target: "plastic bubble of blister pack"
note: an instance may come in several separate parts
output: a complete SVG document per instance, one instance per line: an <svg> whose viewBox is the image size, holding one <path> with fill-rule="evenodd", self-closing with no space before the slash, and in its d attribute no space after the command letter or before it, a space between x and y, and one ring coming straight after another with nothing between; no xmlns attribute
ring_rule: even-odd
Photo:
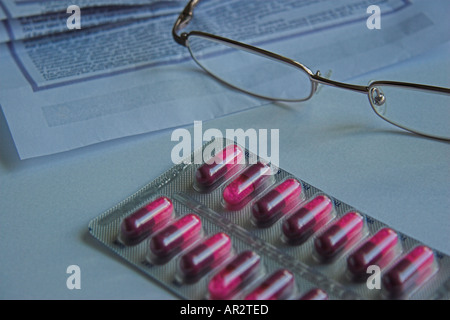
<svg viewBox="0 0 450 320"><path fill-rule="evenodd" d="M280 299L299 300L368 299L450 299L450 257L439 252L399 232L366 214L311 185L294 175L274 166L233 141L225 139L216 139L207 143L183 162L175 166L90 222L89 229L91 234L117 254L179 297L187 299L254 300ZM193 159L199 159L199 152L204 158L201 164L194 163ZM212 152L205 157L205 150Z"/></svg>

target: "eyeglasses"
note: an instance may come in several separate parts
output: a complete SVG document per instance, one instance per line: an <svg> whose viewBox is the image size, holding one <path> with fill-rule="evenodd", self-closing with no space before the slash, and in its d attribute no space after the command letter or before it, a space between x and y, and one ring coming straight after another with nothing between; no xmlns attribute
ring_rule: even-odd
<svg viewBox="0 0 450 320"><path fill-rule="evenodd" d="M386 121L405 130L427 137L450 141L450 89L446 88L412 83L388 81L374 81L366 86L350 84L334 81L321 76L320 71L314 73L308 68L302 64L293 60L263 49L212 34L199 31L184 32L179 35L179 31L187 26L192 19L194 9L201 0L191 0L180 15L173 26L172 33L174 40L187 48L195 62L211 76L233 88L257 97L275 101L295 102L304 101L310 99L318 89L319 84L332 86L366 94L372 108L377 115Z"/></svg>

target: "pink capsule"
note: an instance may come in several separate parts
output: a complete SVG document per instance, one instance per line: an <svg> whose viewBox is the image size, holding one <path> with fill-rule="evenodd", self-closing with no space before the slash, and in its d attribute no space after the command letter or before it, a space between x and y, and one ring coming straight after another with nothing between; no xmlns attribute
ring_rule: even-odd
<svg viewBox="0 0 450 320"><path fill-rule="evenodd" d="M199 238L202 226L200 218L194 214L189 214L180 218L157 233L150 241L150 250L155 257L159 259L169 259L191 244L197 239Z"/></svg>
<svg viewBox="0 0 450 320"><path fill-rule="evenodd" d="M295 286L294 275L290 271L283 269L277 271L270 276L248 295L245 298L245 300L278 300L288 298L294 291Z"/></svg>
<svg viewBox="0 0 450 320"><path fill-rule="evenodd" d="M173 211L173 206L171 200L166 197L160 197L143 207L124 219L121 224L121 232L119 237L120 241L127 245L134 245L139 243L166 223L171 218Z"/></svg>
<svg viewBox="0 0 450 320"><path fill-rule="evenodd" d="M268 179L271 172L270 166L261 162L257 163L249 167L226 187L223 192L223 197L227 205L233 208L237 208L237 207L245 204L248 197L257 189Z"/></svg>
<svg viewBox="0 0 450 320"><path fill-rule="evenodd" d="M321 258L328 259L332 258L348 246L352 244L354 239L361 235L364 224L363 217L359 214L355 212L349 212L342 217L335 223L328 228L323 234L316 238L314 243L316 251L321 257Z"/></svg>
<svg viewBox="0 0 450 320"><path fill-rule="evenodd" d="M327 300L329 299L327 294L326 292L322 290L317 288L318 289L313 289L309 291L305 294L298 299L300 300Z"/></svg>
<svg viewBox="0 0 450 320"><path fill-rule="evenodd" d="M231 238L226 234L221 232L214 235L197 245L192 249L181 257L180 264L180 270L184 278L189 281L196 281L200 277L223 261L229 254L231 249Z"/></svg>
<svg viewBox="0 0 450 320"><path fill-rule="evenodd" d="M326 195L318 195L295 212L285 220L282 226L282 230L288 242L292 244L298 244L305 241L328 221L331 219L331 213L333 209L332 201Z"/></svg>
<svg viewBox="0 0 450 320"><path fill-rule="evenodd" d="M361 277L367 276L367 268L371 265L376 265L381 268L385 267L389 261L393 257L392 253L398 241L397 233L391 229L387 228L384 228L379 231L367 241L357 250L348 257L347 261L348 269L354 276Z"/></svg>
<svg viewBox="0 0 450 320"><path fill-rule="evenodd" d="M217 300L230 298L244 282L253 276L256 272L259 266L260 260L260 256L252 251L244 251L235 258L229 263L217 274L210 280L208 287L211 299L215 299Z"/></svg>
<svg viewBox="0 0 450 320"><path fill-rule="evenodd" d="M220 152L213 158L206 163L199 167L196 172L196 180L198 185L202 188L207 188L211 186L225 176L240 164L242 160L243 156L242 150L239 146L235 145L229 145Z"/></svg>
<svg viewBox="0 0 450 320"><path fill-rule="evenodd" d="M264 224L272 222L280 216L280 214L284 214L299 202L302 189L301 184L295 179L287 179L282 183L259 199L252 207L252 212L255 219L258 224Z"/></svg>
<svg viewBox="0 0 450 320"><path fill-rule="evenodd" d="M383 276L382 282L385 290L392 296L399 297L419 287L427 281L432 275L434 271L433 264L434 266L434 255L432 250L425 246L418 246L400 260Z"/></svg>

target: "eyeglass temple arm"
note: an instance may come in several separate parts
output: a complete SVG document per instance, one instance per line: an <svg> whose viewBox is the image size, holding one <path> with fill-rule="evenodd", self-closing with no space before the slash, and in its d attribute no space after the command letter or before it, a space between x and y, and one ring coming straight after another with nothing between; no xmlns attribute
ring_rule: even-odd
<svg viewBox="0 0 450 320"><path fill-rule="evenodd" d="M314 82L331 86L354 91L367 94L371 87L378 85L384 85L400 87L414 89L431 91L437 93L446 94L450 94L450 89L448 88L427 85L415 83L402 82L394 81L379 81L371 82L369 86L365 86L349 84L336 81L325 78L320 75L320 72L316 72L318 73L310 76Z"/></svg>
<svg viewBox="0 0 450 320"><path fill-rule="evenodd" d="M172 31L172 35L174 39L177 43L181 45L186 46L186 37L184 37L182 33L182 35L178 35L178 31L179 31L187 26L191 20L193 16L193 11L196 6L200 1L201 0L191 0L186 6L182 12L179 16L174 25Z"/></svg>
<svg viewBox="0 0 450 320"><path fill-rule="evenodd" d="M312 80L318 83L335 87L349 90L353 91L367 94L369 91L369 87L367 86L355 85L336 81L325 78L320 75L320 72L317 72L317 73L311 76Z"/></svg>

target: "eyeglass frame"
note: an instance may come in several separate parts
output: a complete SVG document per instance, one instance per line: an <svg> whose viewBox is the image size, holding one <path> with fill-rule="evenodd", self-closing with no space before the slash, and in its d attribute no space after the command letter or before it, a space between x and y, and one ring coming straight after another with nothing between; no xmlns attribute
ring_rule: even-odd
<svg viewBox="0 0 450 320"><path fill-rule="evenodd" d="M186 27L193 17L193 12L195 8L201 0L190 0L175 22L172 31L172 35L176 43L188 48L193 59L201 68L214 78L231 87L240 91L251 95L257 97L273 101L292 102L301 102L311 99L316 92L320 83L321 84L365 94L368 96L369 102L375 114L385 121L393 125L402 129L418 135L439 140L450 141L450 138L432 135L411 129L382 116L376 109L370 95L374 92L378 90L377 86L390 86L427 91L434 93L450 95L450 89L442 87L413 83L394 81L379 80L370 82L367 86L351 84L337 81L322 77L320 71L314 72L304 65L292 59L288 58L267 50L244 43L205 32L193 30L188 33L184 32L180 34L177 33ZM188 38L191 36L198 36L226 44L230 47L234 47L270 59L287 64L300 69L308 75L311 82L311 92L306 98L298 99L290 99L276 98L260 95L246 90L232 84L222 79L209 71L196 59L188 45ZM384 99L383 95L378 97Z"/></svg>

